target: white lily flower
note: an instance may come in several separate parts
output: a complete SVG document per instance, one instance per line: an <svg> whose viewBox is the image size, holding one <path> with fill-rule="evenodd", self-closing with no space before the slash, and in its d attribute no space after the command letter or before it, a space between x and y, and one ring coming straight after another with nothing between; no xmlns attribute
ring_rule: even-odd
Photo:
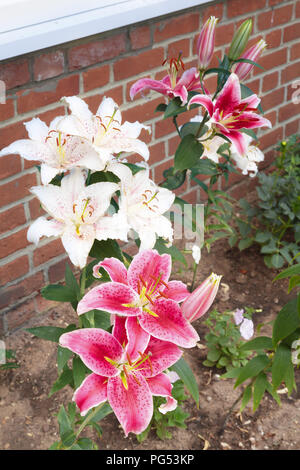
<svg viewBox="0 0 300 470"><path fill-rule="evenodd" d="M112 216L104 215L110 204L111 197L119 188L118 184L107 182L99 182L85 187L85 177L79 169L73 169L71 173L63 178L60 187L53 185L31 187L31 192L38 197L43 207L53 219L48 220L43 216L34 221L28 231L27 237L29 241L37 244L41 236L60 236L64 247L74 265L83 268L86 264L89 253L95 239L105 240L109 238L127 241L127 233L128 229L125 216L118 212Z"/></svg>
<svg viewBox="0 0 300 470"><path fill-rule="evenodd" d="M173 237L173 229L170 221L163 214L169 210L173 203L176 195L168 189L156 186L154 182L149 179L149 169L142 170L133 175L129 168L119 163L109 166L109 170L115 173L120 179L120 186L121 194L119 202L120 212L125 213L127 218L128 225L137 232L141 241L140 250L153 248L156 241L156 235L172 241Z"/></svg>
<svg viewBox="0 0 300 470"><path fill-rule="evenodd" d="M9 154L18 154L26 160L41 161L41 178L42 184L47 184L58 174L75 167L87 168L95 171L103 169L100 164L97 152L93 148L89 141L81 137L69 134L63 131L63 122L66 116L58 116L51 122L49 127L42 121L38 118L33 118L31 121L24 123L28 134L29 139L22 139L14 142L3 149L0 153L0 157Z"/></svg>
<svg viewBox="0 0 300 470"><path fill-rule="evenodd" d="M114 155L123 152L137 153L142 156L147 161L149 157L149 151L147 145L138 138L142 129L145 129L150 132L150 127L142 124L137 121L132 123L126 121L121 125L122 119L120 109L113 99L104 97L95 115L89 110L88 106L83 100L76 96L62 98L62 100L68 104L72 114L65 119L64 124L64 130L72 134L82 136L90 141L97 152L103 168L114 159Z"/></svg>
<svg viewBox="0 0 300 470"><path fill-rule="evenodd" d="M225 141L221 137L217 136L210 138L212 131L210 122L208 122L205 124L208 128L207 132L200 137L199 140L204 148L201 158L208 158L218 164L221 155L217 153L219 148ZM204 117L200 115L197 115L190 119L190 123L191 122L201 123Z"/></svg>
<svg viewBox="0 0 300 470"><path fill-rule="evenodd" d="M258 147L254 145L250 145L252 141L252 137L245 134L244 137L247 142L248 146L246 151L244 155L240 155L237 151L233 143L231 149L231 156L235 161L238 168L241 169L243 174L252 177L256 176L258 169L256 163L264 160L264 155L262 151Z"/></svg>
<svg viewBox="0 0 300 470"><path fill-rule="evenodd" d="M193 245L192 248L192 256L196 264L199 264L201 257L201 250L199 245Z"/></svg>

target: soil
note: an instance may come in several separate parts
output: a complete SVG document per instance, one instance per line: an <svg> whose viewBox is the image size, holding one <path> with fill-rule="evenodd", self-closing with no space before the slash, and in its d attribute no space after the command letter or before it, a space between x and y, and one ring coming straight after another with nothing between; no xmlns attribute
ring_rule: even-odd
<svg viewBox="0 0 300 470"><path fill-rule="evenodd" d="M224 429L222 427L226 414L240 393L240 389L233 389L233 379L221 379L219 375L226 371L202 366L207 350L197 347L191 350L185 350L184 357L193 370L199 384L200 396L200 406L198 410L192 398L185 402L184 408L190 415L186 423L188 428L184 429L173 428L172 439L161 441L152 430L146 441L140 444L132 433L126 439L117 420L111 413L100 423L104 433L101 439L93 436L100 449L155 450L162 449L191 450L198 449L221 450L283 450L300 449L300 369L296 370L296 379L299 390L288 397L282 386L281 393L282 407L278 406L270 396L265 397L256 412L248 404L241 416L237 408L231 413ZM56 362L56 344L36 338L23 329L6 338L6 347L14 349L20 368L1 371L0 396L0 448L12 450L33 449L47 449L54 441L58 440L58 427L55 415L59 410L61 403L67 405L72 396L72 389L66 388L48 398L50 388L57 377ZM214 306L220 311L248 306L262 309L262 313L256 313L253 318L255 324L268 322L273 319L282 307L291 297L287 292L287 280L272 282L277 272L266 267L258 250L255 246L241 252L235 248L231 250L225 240L217 242L209 254L203 252L196 281L200 283L211 271L223 275L222 281L228 286L219 290ZM64 326L77 321L76 316L69 306L63 304L31 322L25 327L45 325ZM173 278L191 281L192 271L177 267L173 272ZM201 346L205 346L204 338L207 327L199 320L193 324L199 333ZM271 326L266 324L261 331L270 335Z"/></svg>

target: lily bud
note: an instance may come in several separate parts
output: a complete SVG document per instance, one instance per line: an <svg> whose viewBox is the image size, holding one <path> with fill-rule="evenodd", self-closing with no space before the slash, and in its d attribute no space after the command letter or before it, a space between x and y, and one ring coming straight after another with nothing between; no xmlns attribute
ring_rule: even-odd
<svg viewBox="0 0 300 470"><path fill-rule="evenodd" d="M262 39L261 38L255 45L250 48L243 54L241 58L244 59L252 60L253 61L257 61L263 51L267 46L266 42ZM248 75L254 66L254 65L249 63L243 62L239 62L236 66L234 71L241 81L242 80Z"/></svg>
<svg viewBox="0 0 300 470"><path fill-rule="evenodd" d="M194 321L199 318L203 316L208 310L212 304L216 296L221 278L222 277L213 273L185 299L181 306L182 311L186 319L190 322Z"/></svg>
<svg viewBox="0 0 300 470"><path fill-rule="evenodd" d="M246 46L250 36L252 29L252 21L253 20L249 19L245 21L244 21L238 29L235 34L232 41L229 51L228 56L230 60L235 60L239 58L245 49Z"/></svg>
<svg viewBox="0 0 300 470"><path fill-rule="evenodd" d="M199 66L200 70L206 70L210 62L214 51L215 39L215 31L216 25L218 21L218 18L211 16L205 23L199 35L197 42L197 54L199 58L200 65Z"/></svg>

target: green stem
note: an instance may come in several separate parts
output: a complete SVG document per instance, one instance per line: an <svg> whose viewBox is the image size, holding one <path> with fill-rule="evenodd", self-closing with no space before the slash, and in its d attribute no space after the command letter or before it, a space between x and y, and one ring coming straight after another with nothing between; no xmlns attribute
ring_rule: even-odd
<svg viewBox="0 0 300 470"><path fill-rule="evenodd" d="M88 415L80 426L75 436L76 438L75 442L69 447L63 449L67 450L70 449L78 440L78 438L81 433L86 426L91 420L98 412L102 407L105 403L106 402L102 403L95 408L92 413Z"/></svg>
<svg viewBox="0 0 300 470"><path fill-rule="evenodd" d="M173 117L173 122L175 126L177 132L180 138L181 138L181 136L178 125L177 120L177 115L176 115L174 116Z"/></svg>
<svg viewBox="0 0 300 470"><path fill-rule="evenodd" d="M81 278L80 287L80 289L81 299L84 295L85 291L86 275L86 266L85 266L82 271Z"/></svg>
<svg viewBox="0 0 300 470"><path fill-rule="evenodd" d="M198 265L195 261L194 266L193 273L193 277L191 287L191 292L193 291L194 285L196 278L197 271L198 267Z"/></svg>

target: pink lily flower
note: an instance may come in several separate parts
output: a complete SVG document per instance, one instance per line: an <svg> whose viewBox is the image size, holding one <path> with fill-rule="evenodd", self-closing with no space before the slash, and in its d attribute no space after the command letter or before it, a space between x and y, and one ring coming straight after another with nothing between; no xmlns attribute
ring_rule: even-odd
<svg viewBox="0 0 300 470"><path fill-rule="evenodd" d="M171 395L172 386L170 381L163 371L178 361L182 353L176 345L151 338L142 330L136 318L127 318L125 322L121 318L121 325L115 324L112 335L103 329L91 328L82 329L63 334L60 338L60 344L79 355L82 360L93 373L88 375L74 394L73 398L80 410L81 415L85 415L90 409L108 400L109 403L122 426L126 435L130 432L138 434L145 430L150 423L153 413L153 402L152 395L158 395L167 397L167 401L164 405L163 411L174 409L178 404Z"/></svg>
<svg viewBox="0 0 300 470"><path fill-rule="evenodd" d="M246 59L252 60L252 61L256 62L258 58L259 58L263 51L267 46L266 42L262 39L260 39L255 45L250 48L243 54L241 58ZM249 63L242 62L238 62L240 63L237 63L234 70L235 73L239 78L241 82L250 72L253 68L255 66Z"/></svg>
<svg viewBox="0 0 300 470"><path fill-rule="evenodd" d="M247 141L244 134L240 130L244 128L249 129L257 128L265 126L271 128L271 122L267 119L258 115L256 111L261 100L254 94L241 100L241 92L239 79L237 75L233 73L229 77L224 87L214 103L210 96L202 94L197 95L191 98L189 102L189 107L193 104L197 103L205 107L208 113L211 118L210 122L212 127L225 136L234 144L238 152L242 155L246 152L247 146Z"/></svg>
<svg viewBox="0 0 300 470"><path fill-rule="evenodd" d="M222 277L212 273L209 277L194 290L184 301L181 306L183 314L188 321L192 322L203 316L207 312L211 306L216 296L221 278Z"/></svg>
<svg viewBox="0 0 300 470"><path fill-rule="evenodd" d="M178 304L189 295L187 288L181 281L169 281L171 270L171 257L167 254L159 255L156 250L143 250L134 257L127 271L124 265L118 260L114 258L106 258L97 266L105 268L113 281L95 287L88 292L78 304L77 311L79 315L94 309L98 309L122 316L133 316L138 318L141 327L149 334L161 340L171 342L185 348L194 347L199 338L198 334L185 318Z"/></svg>
<svg viewBox="0 0 300 470"><path fill-rule="evenodd" d="M200 65L199 66L200 70L204 70L207 69L213 55L214 50L215 38L215 33L216 25L218 21L218 18L211 16L206 22L203 27L199 35L197 42L197 54L199 58Z"/></svg>
<svg viewBox="0 0 300 470"><path fill-rule="evenodd" d="M135 83L132 86L130 90L130 96L132 100L137 93L150 89L162 94L170 98L180 97L183 106L186 104L188 96L188 91L198 90L201 86L199 79L199 73L195 66L183 72L183 74L179 78L178 73L180 69L184 70L184 66L179 54L179 59L172 58L169 62L168 74L161 80L157 80L146 78L140 79Z"/></svg>

